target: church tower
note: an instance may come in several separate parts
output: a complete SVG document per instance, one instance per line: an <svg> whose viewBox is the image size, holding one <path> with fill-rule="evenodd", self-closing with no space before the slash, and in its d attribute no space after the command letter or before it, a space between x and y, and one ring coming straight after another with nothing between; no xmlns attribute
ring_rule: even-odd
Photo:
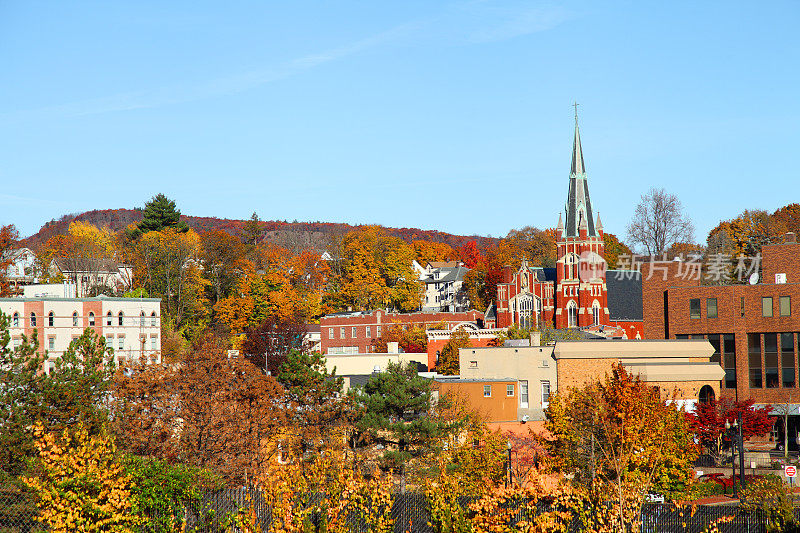
<svg viewBox="0 0 800 533"><path fill-rule="evenodd" d="M597 324L608 324L609 318L605 270L603 230L599 215L595 217L591 203L578 126L577 105L575 103L575 126L568 194L563 220L560 213L556 230L557 252L555 302L555 314L554 319L556 328L591 326Z"/></svg>

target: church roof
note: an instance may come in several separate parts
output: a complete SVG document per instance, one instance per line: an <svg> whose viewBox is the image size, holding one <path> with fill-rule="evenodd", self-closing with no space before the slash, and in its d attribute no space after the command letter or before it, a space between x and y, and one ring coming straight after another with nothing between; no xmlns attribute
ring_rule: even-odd
<svg viewBox="0 0 800 533"><path fill-rule="evenodd" d="M576 111L575 120L575 128L571 168L570 172L568 197L565 209L566 219L564 236L575 237L579 235L579 231L584 224L587 230L588 236L597 236L591 203L589 195L587 179L581 145L577 115Z"/></svg>
<svg viewBox="0 0 800 533"><path fill-rule="evenodd" d="M607 299L610 321L643 320L642 289L641 273L637 271L623 270L606 270Z"/></svg>

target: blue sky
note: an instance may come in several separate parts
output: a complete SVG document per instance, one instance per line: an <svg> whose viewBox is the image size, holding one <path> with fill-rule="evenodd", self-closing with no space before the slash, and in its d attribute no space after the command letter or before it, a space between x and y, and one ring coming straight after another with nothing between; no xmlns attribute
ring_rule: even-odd
<svg viewBox="0 0 800 533"><path fill-rule="evenodd" d="M506 2L502 1L304 2L45 2L0 0L0 224L15 223L24 236L35 232L44 222L67 213L92 209L140 206L159 191L173 198L185 214L246 219L254 210L264 219L368 223L497 236L522 226L553 227L566 200L575 100L579 102L581 132L593 203L607 231L622 236L640 195L655 185L678 195L697 227L696 239L703 242L710 227L748 208L774 209L800 199L797 193L800 95L800 2Z"/></svg>

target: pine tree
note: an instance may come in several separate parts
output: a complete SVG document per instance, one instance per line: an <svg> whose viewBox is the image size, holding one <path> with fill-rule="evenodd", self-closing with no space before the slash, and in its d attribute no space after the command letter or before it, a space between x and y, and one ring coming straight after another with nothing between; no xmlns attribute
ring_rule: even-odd
<svg viewBox="0 0 800 533"><path fill-rule="evenodd" d="M161 193L159 193L150 200L145 206L142 220L133 232L132 237L137 238L143 234L153 231L160 231L165 228L173 228L180 232L185 232L189 229L187 224L180 220L181 212L177 209L175 201L171 200Z"/></svg>
<svg viewBox="0 0 800 533"><path fill-rule="evenodd" d="M255 246L260 242L263 232L263 228L260 220L257 214L254 211L251 218L244 222L242 233L242 241L246 244Z"/></svg>

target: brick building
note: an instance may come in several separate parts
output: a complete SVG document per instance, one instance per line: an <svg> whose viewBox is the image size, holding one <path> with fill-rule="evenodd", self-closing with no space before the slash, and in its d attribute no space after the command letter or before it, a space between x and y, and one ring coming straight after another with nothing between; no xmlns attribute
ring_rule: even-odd
<svg viewBox="0 0 800 533"><path fill-rule="evenodd" d="M105 337L108 346L114 348L114 360L117 365L123 365L128 361L161 363L161 332L160 299L140 298L114 298L101 296L88 298L0 298L0 311L10 318L10 332L12 346L16 347L21 343L23 335L30 339L35 330L40 343L40 353L47 352L48 356L44 370L48 371L54 367L56 359L62 355L72 340L78 338L87 327L93 329L97 335Z"/></svg>
<svg viewBox="0 0 800 533"><path fill-rule="evenodd" d="M738 400L752 399L761 404L786 405L792 414L789 425L790 442L794 444L797 434L800 389L798 385L798 358L800 351L800 245L796 243L793 235L789 235L785 244L766 245L762 248L761 275L750 278L751 283L703 286L699 274L682 261L642 263L644 319L644 337L652 339L707 339L715 349L712 360L721 365L725 374L721 384L720 396Z"/></svg>
<svg viewBox="0 0 800 533"><path fill-rule="evenodd" d="M604 257L604 236L599 214L595 216L589 194L587 174L585 168L576 114L569 186L564 219L560 213L556 233L557 259L555 268L530 267L525 259L516 271L510 266L504 267L502 280L497 286L497 302L496 307L497 327L506 327L514 323L529 327L545 323L557 328L576 327L586 328L607 325L621 326L628 338L641 337L641 284L637 276L621 275L620 271L606 271ZM614 279L613 285L606 282L611 275Z"/></svg>
<svg viewBox="0 0 800 533"><path fill-rule="evenodd" d="M449 330L465 325L472 329L482 327L484 314L479 311L427 313L423 312L407 313L394 313L378 309L373 311L346 312L327 315L320 319L321 339L321 354L347 354L368 353L372 351L372 341L380 337L385 328L395 325L408 327L419 326L428 328L443 325Z"/></svg>

